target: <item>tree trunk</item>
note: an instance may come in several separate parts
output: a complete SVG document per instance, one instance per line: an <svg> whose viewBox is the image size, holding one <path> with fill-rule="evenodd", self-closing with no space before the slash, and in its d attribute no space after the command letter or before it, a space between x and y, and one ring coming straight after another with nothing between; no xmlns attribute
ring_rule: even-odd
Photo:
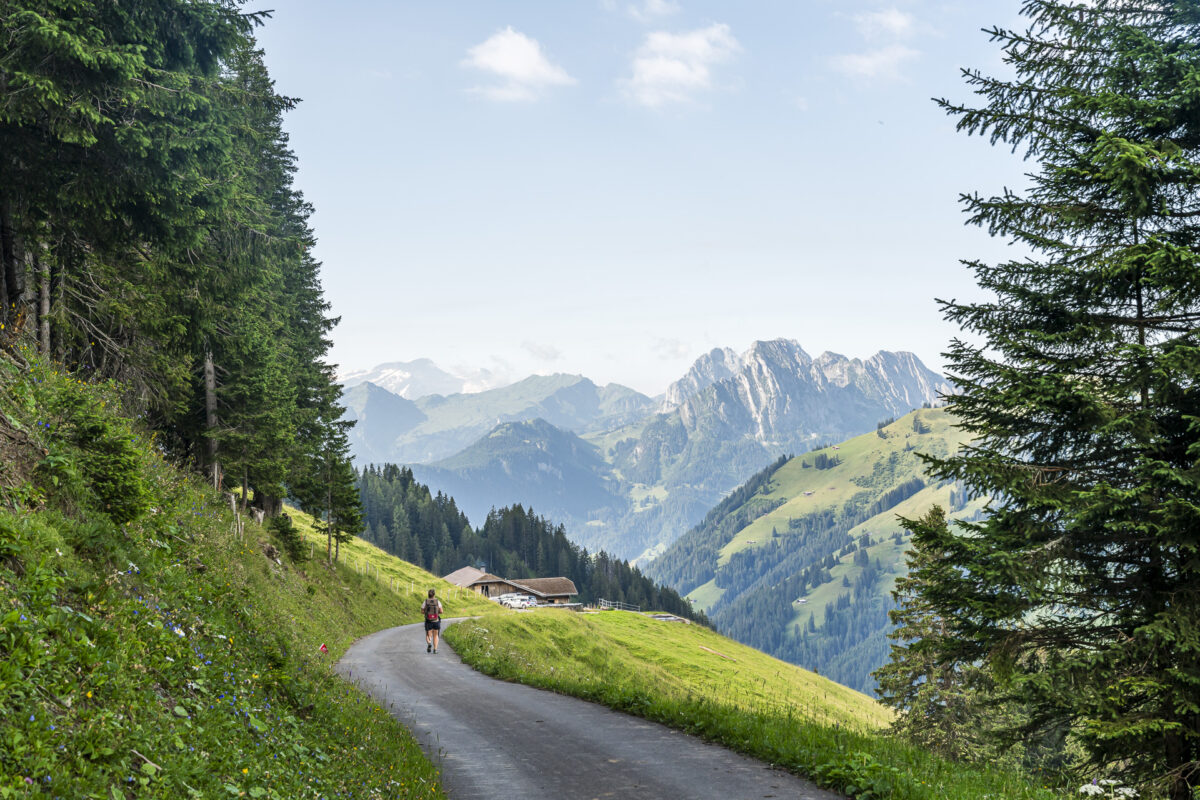
<svg viewBox="0 0 1200 800"><path fill-rule="evenodd" d="M270 495L255 489L253 497L252 504L255 508L262 510L265 517L275 517L281 515L283 508L283 498Z"/></svg>
<svg viewBox="0 0 1200 800"><path fill-rule="evenodd" d="M12 224L11 202L6 198L0 200L0 259L2 266L0 273L0 323L10 326L15 316L16 306L20 296L18 272L19 267L16 248L15 236Z"/></svg>
<svg viewBox="0 0 1200 800"><path fill-rule="evenodd" d="M211 351L205 352L204 363L205 421L207 436L207 457L211 480L214 489L219 489L222 482L221 468L217 457L218 447L218 442L215 436L217 424L217 408L215 367Z"/></svg>
<svg viewBox="0 0 1200 800"><path fill-rule="evenodd" d="M48 356L50 352L50 319L51 293L51 271L48 258L43 258L40 263L36 262L39 273L39 304L38 311L39 333L39 352L44 356Z"/></svg>
<svg viewBox="0 0 1200 800"><path fill-rule="evenodd" d="M1192 761L1189 757L1188 746L1182 733L1170 733L1165 738L1166 762L1169 767L1175 770L1170 779L1169 800L1193 800L1194 796L1192 785L1193 781L1191 771Z"/></svg>
<svg viewBox="0 0 1200 800"><path fill-rule="evenodd" d="M65 279L71 270L78 270L80 254L75 245L73 238L70 247L66 251L68 259L53 261L48 260L50 266L46 269L51 295L51 307L57 310L61 320L66 318L65 290ZM66 356L65 325L60 321L60 325L48 327L48 350L57 361L64 361ZM53 268L57 262L57 269Z"/></svg>
<svg viewBox="0 0 1200 800"><path fill-rule="evenodd" d="M331 480L327 484L327 507L326 512L327 534L327 561L333 561L332 551L333 531L332 497Z"/></svg>

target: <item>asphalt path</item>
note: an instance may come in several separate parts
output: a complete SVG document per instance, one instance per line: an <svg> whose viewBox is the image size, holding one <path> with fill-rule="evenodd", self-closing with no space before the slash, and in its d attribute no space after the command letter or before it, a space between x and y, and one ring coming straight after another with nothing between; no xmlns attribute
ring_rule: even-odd
<svg viewBox="0 0 1200 800"><path fill-rule="evenodd" d="M429 757L441 770L443 785L451 800L511 798L522 800L590 800L597 798L672 800L787 798L794 800L841 800L841 796L822 790L799 777L686 734L585 701L487 677L466 666L443 640L437 654L427 654L422 623L380 631L354 643L337 665L337 671L362 687L412 731Z"/></svg>

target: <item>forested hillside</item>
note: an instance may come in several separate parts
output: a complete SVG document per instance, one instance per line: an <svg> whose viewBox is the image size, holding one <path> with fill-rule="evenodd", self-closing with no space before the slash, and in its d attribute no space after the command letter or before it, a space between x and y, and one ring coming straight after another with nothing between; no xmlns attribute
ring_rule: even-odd
<svg viewBox="0 0 1200 800"><path fill-rule="evenodd" d="M949 454L966 438L943 409L922 409L897 420L883 421L875 432L798 457L779 460L741 487L647 568L647 574L688 594L723 633L781 658L824 674L850 687L869 692L875 684L869 673L887 661L889 612L894 606L890 593L897 578L904 574L908 539L896 516L920 513L936 501L960 516L974 516L982 505L951 485L927 479L918 453Z"/></svg>
<svg viewBox="0 0 1200 800"><path fill-rule="evenodd" d="M311 209L293 185L295 163L281 119L296 102L276 92L252 33L267 14L243 11L234 0L167 0L157 3L48 4L37 0L13 0L0 13L0 347L23 364L23 344L89 381L115 380L124 402L156 432L158 446L169 456L205 472L216 487L237 488L270 514L288 495L329 521L332 532L343 536L358 528L357 504L332 367L325 361L332 325L312 255Z"/></svg>
<svg viewBox="0 0 1200 800"><path fill-rule="evenodd" d="M389 465L364 469L359 479L366 523L363 537L386 551L442 576L464 566L475 566L505 578L540 577L568 577L576 584L581 602L593 602L601 598L624 602L650 609L666 611L707 623L704 614L695 611L676 591L656 584L627 562L601 551L594 554L568 540L565 529L519 505L490 512L481 528L474 529L453 499L416 481L410 469Z"/></svg>

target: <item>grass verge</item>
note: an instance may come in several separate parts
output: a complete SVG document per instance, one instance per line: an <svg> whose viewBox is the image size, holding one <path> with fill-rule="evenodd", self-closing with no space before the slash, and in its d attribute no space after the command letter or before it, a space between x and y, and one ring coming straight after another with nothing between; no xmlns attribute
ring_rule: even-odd
<svg viewBox="0 0 1200 800"><path fill-rule="evenodd" d="M639 614L609 612L593 615L546 610L534 613L461 622L447 629L446 638L467 663L487 674L584 698L692 733L809 777L821 785L863 800L1053 800L1061 794L1008 772L948 762L893 738L884 729L890 713L868 697L735 642L699 626L657 621Z"/></svg>

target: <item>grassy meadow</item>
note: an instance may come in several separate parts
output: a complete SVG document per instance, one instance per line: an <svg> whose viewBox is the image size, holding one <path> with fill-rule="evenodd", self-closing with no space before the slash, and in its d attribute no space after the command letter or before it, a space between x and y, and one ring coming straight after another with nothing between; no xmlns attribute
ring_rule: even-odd
<svg viewBox="0 0 1200 800"><path fill-rule="evenodd" d="M891 712L866 696L733 641L700 626L655 620L645 615L616 611L584 615L545 608L534 613L497 616L457 623L444 636L468 663L487 674L584 698L684 730L809 777L820 784L863 800L1054 800L1064 795L1006 771L952 763L901 742L885 733Z"/></svg>

